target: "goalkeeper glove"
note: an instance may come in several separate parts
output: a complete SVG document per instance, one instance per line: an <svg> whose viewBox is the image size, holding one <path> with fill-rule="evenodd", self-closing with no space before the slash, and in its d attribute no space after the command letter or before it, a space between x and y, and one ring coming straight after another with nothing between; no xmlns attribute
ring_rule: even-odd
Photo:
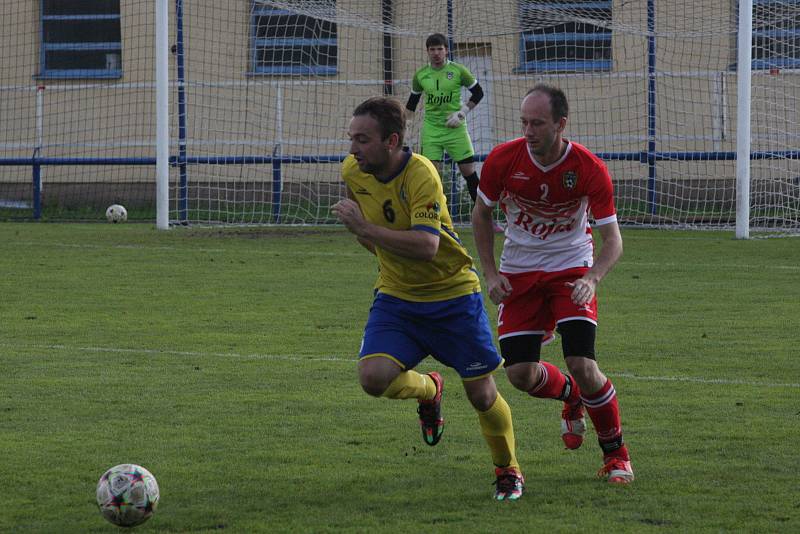
<svg viewBox="0 0 800 534"><path fill-rule="evenodd" d="M465 120L467 112L471 109L466 105L462 105L459 111L452 113L448 118L446 122L446 126L450 128L455 128L459 126Z"/></svg>

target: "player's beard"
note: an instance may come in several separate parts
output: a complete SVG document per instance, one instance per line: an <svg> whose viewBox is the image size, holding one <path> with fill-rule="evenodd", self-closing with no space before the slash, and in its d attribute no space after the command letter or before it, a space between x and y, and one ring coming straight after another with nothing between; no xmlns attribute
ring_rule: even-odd
<svg viewBox="0 0 800 534"><path fill-rule="evenodd" d="M542 145L540 141L536 141L526 140L529 149L532 154L539 156L543 155Z"/></svg>
<svg viewBox="0 0 800 534"><path fill-rule="evenodd" d="M385 167L385 163L383 164L369 161L364 158L356 161L360 170L365 173L374 175L378 176Z"/></svg>
<svg viewBox="0 0 800 534"><path fill-rule="evenodd" d="M549 155L556 140L554 136L543 136L533 141L527 138L526 139L530 152L535 155L541 157L545 157Z"/></svg>
<svg viewBox="0 0 800 534"><path fill-rule="evenodd" d="M365 160L357 160L357 163L361 171L368 174L374 174L375 168L374 170L374 165L372 165Z"/></svg>
<svg viewBox="0 0 800 534"><path fill-rule="evenodd" d="M394 161L389 151L372 147L374 148L360 152L359 156L356 160L360 170L365 173L375 175L379 180L389 175L394 167Z"/></svg>

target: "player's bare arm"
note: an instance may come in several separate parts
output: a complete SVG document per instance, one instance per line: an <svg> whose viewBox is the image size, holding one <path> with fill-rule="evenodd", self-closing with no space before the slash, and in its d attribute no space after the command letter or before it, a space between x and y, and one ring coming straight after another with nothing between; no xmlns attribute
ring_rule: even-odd
<svg viewBox="0 0 800 534"><path fill-rule="evenodd" d="M356 236L357 241L372 254L376 254L375 248L374 244L360 237ZM356 201L353 194L348 187L346 191L347 198Z"/></svg>
<svg viewBox="0 0 800 534"><path fill-rule="evenodd" d="M438 250L439 242L439 236L420 230L395 230L376 225L364 219L358 204L353 200L348 198L338 202L332 207L332 211L347 228L351 232L358 238L371 244L398 255L410 258L424 260L430 260L434 258Z"/></svg>
<svg viewBox="0 0 800 534"><path fill-rule="evenodd" d="M366 249L371 253L375 255L376 254L375 245L363 238L356 236L356 240Z"/></svg>
<svg viewBox="0 0 800 534"><path fill-rule="evenodd" d="M507 298L511 293L511 285L507 278L499 274L494 255L494 234L492 208L485 203L479 195L472 212L472 222L474 237L486 283L486 290L493 303L498 304Z"/></svg>
<svg viewBox="0 0 800 534"><path fill-rule="evenodd" d="M571 297L573 302L579 306L588 303L595 295L597 286L602 279L610 272L622 254L623 248L621 235L617 221L596 227L602 239L601 248L592 268L581 278L567 285L573 288Z"/></svg>

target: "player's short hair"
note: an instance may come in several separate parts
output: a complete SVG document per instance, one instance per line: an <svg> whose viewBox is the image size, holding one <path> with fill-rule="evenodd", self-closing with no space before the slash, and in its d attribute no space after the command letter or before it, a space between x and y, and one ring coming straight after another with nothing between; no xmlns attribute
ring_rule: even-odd
<svg viewBox="0 0 800 534"><path fill-rule="evenodd" d="M359 116L368 115L377 121L381 132L382 141L388 139L391 134L396 133L399 137L399 145L402 146L405 132L406 118L405 110L403 104L395 98L387 97L373 97L366 100L357 106L353 112L353 116Z"/></svg>
<svg viewBox="0 0 800 534"><path fill-rule="evenodd" d="M443 46L448 49L447 38L443 34L439 33L434 33L427 38L425 43L426 49L432 47L439 46Z"/></svg>
<svg viewBox="0 0 800 534"><path fill-rule="evenodd" d="M526 97L535 92L540 92L549 96L552 114L554 121L558 121L562 118L568 117L569 111L569 107L566 95L560 88L550 85L542 83L537 84L526 93Z"/></svg>

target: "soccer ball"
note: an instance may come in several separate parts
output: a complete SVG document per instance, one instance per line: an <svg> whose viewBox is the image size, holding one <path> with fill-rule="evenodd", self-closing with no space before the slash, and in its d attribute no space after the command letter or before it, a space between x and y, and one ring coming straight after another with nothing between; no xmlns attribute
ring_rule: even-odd
<svg viewBox="0 0 800 534"><path fill-rule="evenodd" d="M159 490L156 478L146 469L136 464L120 464L109 469L101 476L96 488L96 500L101 513L105 519L118 526L130 527L138 525L146 521L155 513L159 499Z"/></svg>
<svg viewBox="0 0 800 534"><path fill-rule="evenodd" d="M107 208L106 213L106 217L109 222L114 223L125 222L127 219L127 212L124 206L117 204L113 204Z"/></svg>

